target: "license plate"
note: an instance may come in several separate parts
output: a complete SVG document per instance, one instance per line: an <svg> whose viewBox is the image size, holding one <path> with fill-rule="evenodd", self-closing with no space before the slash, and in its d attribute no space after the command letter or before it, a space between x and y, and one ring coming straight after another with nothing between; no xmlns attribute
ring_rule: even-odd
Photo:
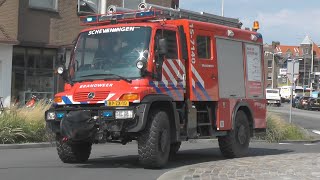
<svg viewBox="0 0 320 180"><path fill-rule="evenodd" d="M129 106L129 101L107 101L106 104L108 106L119 106L117 107L121 106L122 107Z"/></svg>

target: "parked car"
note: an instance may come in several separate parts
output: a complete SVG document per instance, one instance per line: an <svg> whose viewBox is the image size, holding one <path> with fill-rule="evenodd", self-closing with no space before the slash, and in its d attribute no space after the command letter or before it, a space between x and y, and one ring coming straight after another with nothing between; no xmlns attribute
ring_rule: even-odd
<svg viewBox="0 0 320 180"><path fill-rule="evenodd" d="M299 102L297 106L297 108L302 109L307 109L308 101L308 100L312 98L313 97L303 96L299 99Z"/></svg>
<svg viewBox="0 0 320 180"><path fill-rule="evenodd" d="M310 110L320 110L320 97L318 98L310 98L307 105L307 109Z"/></svg>
<svg viewBox="0 0 320 180"><path fill-rule="evenodd" d="M266 89L266 94L267 104L274 104L278 106L278 107L281 106L281 102L280 91L279 89Z"/></svg>

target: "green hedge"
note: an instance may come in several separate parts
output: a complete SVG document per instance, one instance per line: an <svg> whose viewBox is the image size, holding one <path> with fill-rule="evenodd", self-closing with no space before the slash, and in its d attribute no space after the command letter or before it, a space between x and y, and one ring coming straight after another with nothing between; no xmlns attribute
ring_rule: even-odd
<svg viewBox="0 0 320 180"><path fill-rule="evenodd" d="M46 132L46 129L44 117L44 112L51 106L40 102L33 108L25 108L27 107L16 109L18 108L12 108L6 111L0 115L0 143L3 144L21 143L32 142L41 142L48 141L49 136Z"/></svg>

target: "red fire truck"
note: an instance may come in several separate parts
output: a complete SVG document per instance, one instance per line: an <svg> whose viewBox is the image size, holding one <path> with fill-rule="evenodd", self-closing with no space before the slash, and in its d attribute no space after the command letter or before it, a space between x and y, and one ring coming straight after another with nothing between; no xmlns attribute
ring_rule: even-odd
<svg viewBox="0 0 320 180"><path fill-rule="evenodd" d="M179 149L182 141L193 139L206 139L217 138L221 152L227 158L241 157L247 154L250 138L257 133L264 132L266 127L266 104L264 88L263 57L263 44L262 35L255 30L259 28L247 29L241 29L241 24L238 19L228 18L205 13L200 13L179 9L167 8L150 4L141 3L138 11L128 11L124 9L103 15L92 15L80 18L82 24L92 26L83 30L79 35L72 51L68 68L61 66L56 70L65 80L64 91L55 95L53 106L45 114L47 125L56 135L58 155L63 162L67 163L88 161L93 143L118 143L125 144L136 139L138 146L139 160L144 167L151 168L163 167L167 163L169 155L174 155ZM65 64L65 51L62 50L59 57L60 65Z"/></svg>

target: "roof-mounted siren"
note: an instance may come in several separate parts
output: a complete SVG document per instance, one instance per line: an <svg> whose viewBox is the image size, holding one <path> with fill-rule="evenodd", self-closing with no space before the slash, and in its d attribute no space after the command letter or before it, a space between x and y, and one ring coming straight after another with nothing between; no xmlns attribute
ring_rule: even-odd
<svg viewBox="0 0 320 180"><path fill-rule="evenodd" d="M254 21L252 30L256 32L257 32L259 28L260 28L259 23L258 21Z"/></svg>

